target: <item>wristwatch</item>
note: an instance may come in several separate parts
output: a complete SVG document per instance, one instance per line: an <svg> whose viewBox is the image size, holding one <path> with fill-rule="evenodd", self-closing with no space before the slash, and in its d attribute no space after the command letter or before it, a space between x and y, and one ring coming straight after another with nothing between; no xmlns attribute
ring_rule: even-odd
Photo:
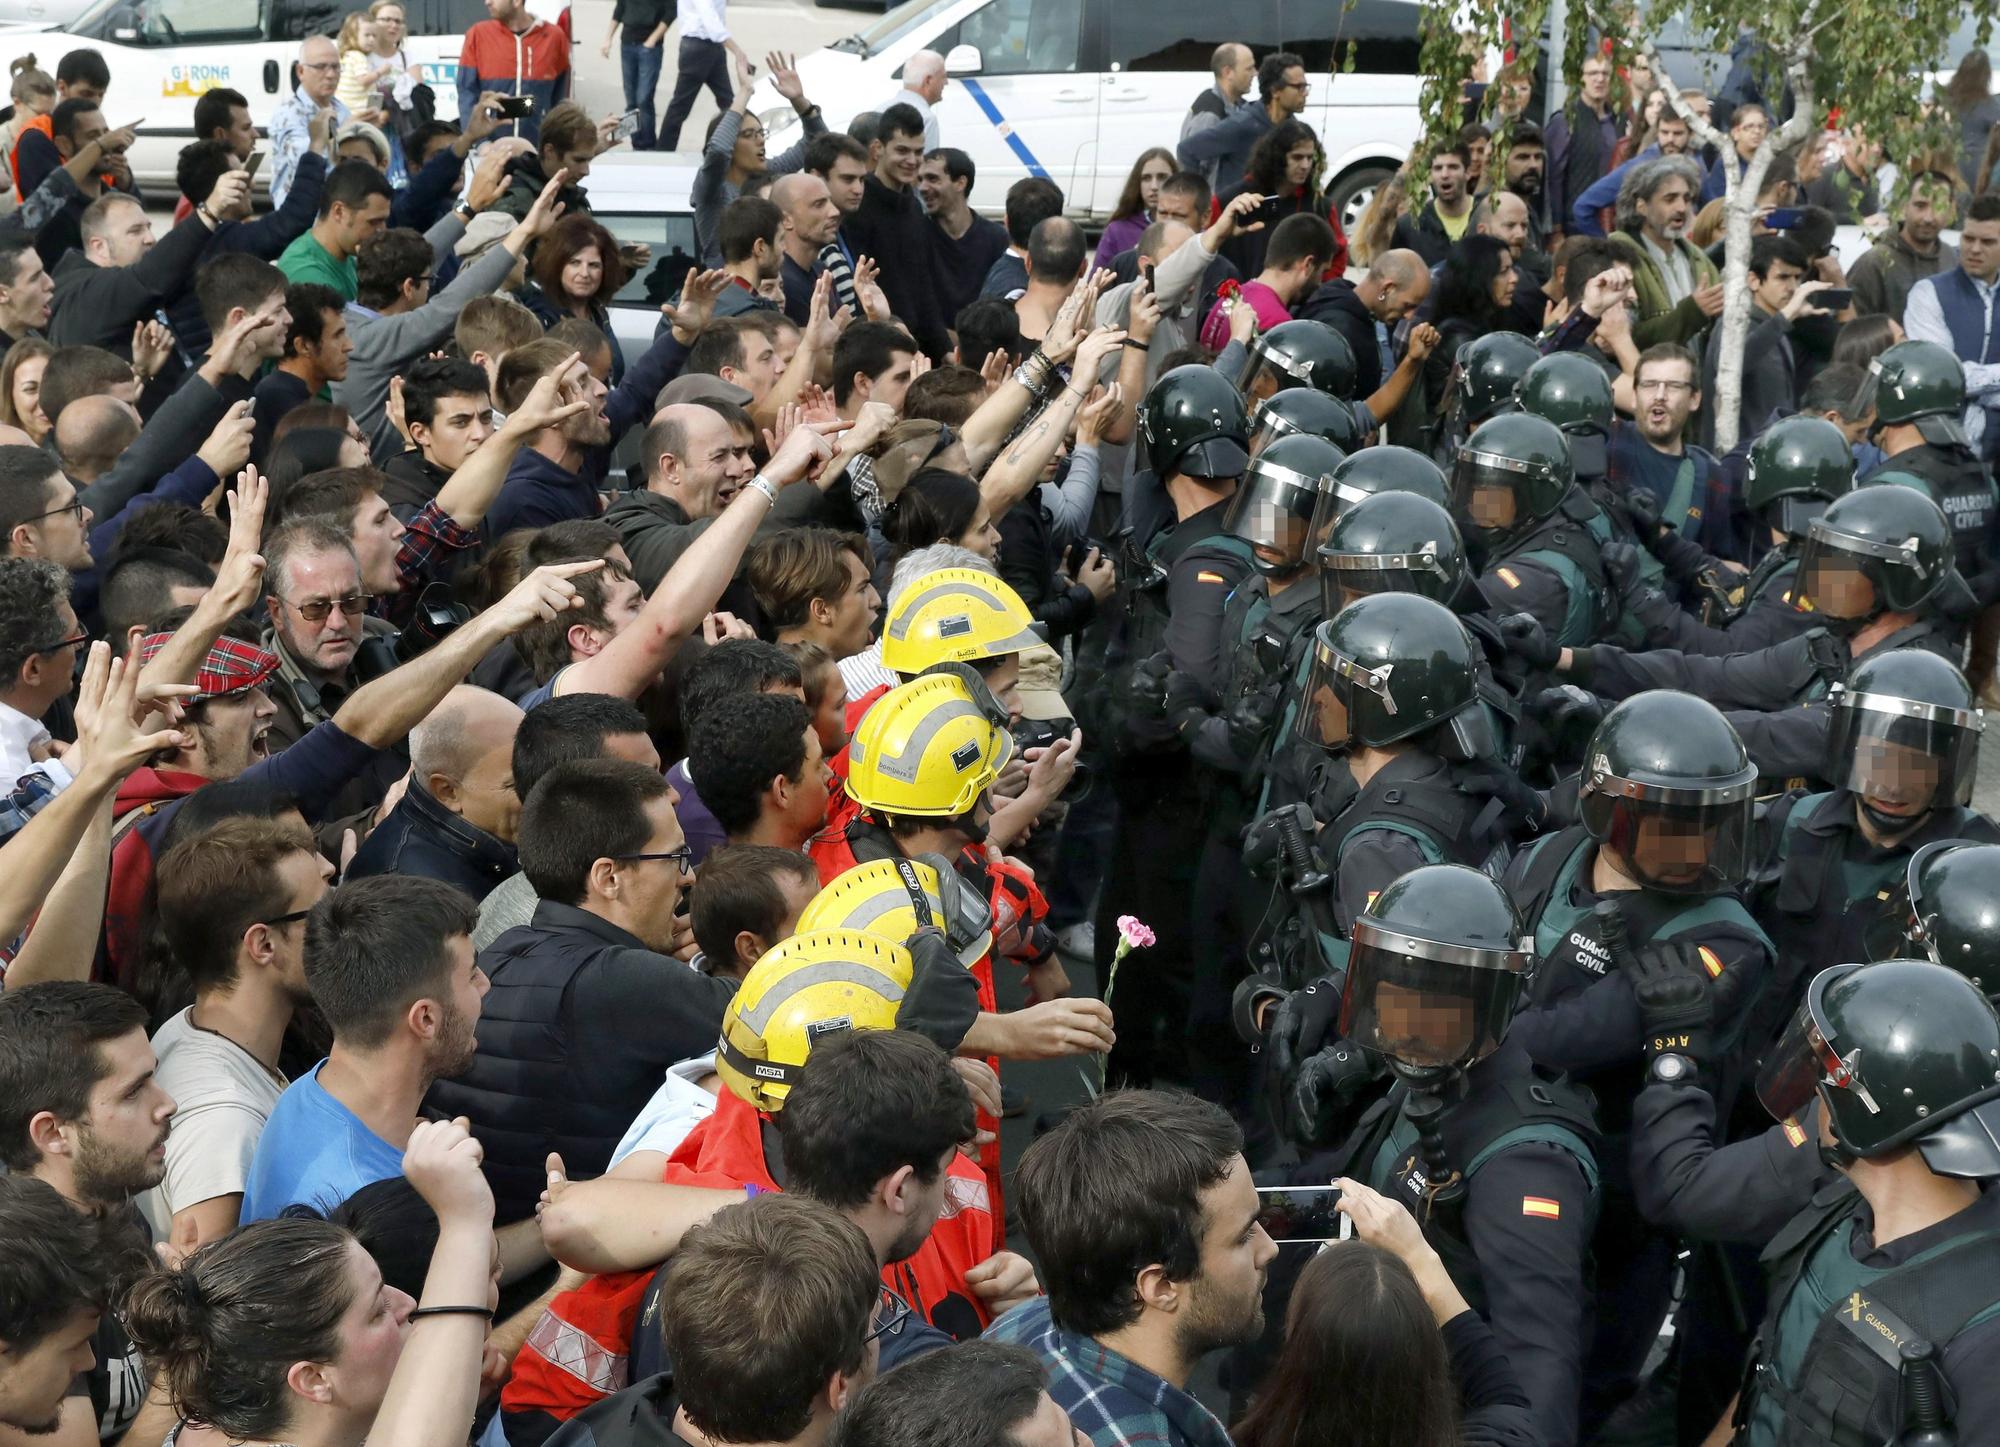
<svg viewBox="0 0 2000 1447"><path fill-rule="evenodd" d="M1685 1082L1695 1074L1696 1066L1688 1056L1671 1053L1663 1053L1654 1057L1649 1068L1650 1080L1664 1084L1676 1084Z"/></svg>

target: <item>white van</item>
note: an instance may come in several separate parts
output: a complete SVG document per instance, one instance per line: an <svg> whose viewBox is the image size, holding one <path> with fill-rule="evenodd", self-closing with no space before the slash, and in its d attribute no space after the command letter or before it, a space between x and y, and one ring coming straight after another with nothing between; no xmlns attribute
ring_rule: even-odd
<svg viewBox="0 0 2000 1447"><path fill-rule="evenodd" d="M245 95L256 125L264 129L281 100L292 92L292 67L300 40L315 34L334 36L345 14L358 5L337 0L99 0L65 27L10 27L0 30L0 77L14 58L30 53L52 75L62 54L81 48L103 53L113 81L104 103L105 121L115 127L144 119L130 161L139 182L171 189L179 150L192 139L195 100L208 89L231 87ZM456 117L456 71L466 29L486 17L482 0L406 0L409 34L404 47L435 93L440 118ZM567 15L567 0L531 0L532 11L553 22Z"/></svg>
<svg viewBox="0 0 2000 1447"><path fill-rule="evenodd" d="M1249 43L1259 55L1281 48L1301 54L1314 88L1305 116L1329 154L1323 185L1346 221L1355 218L1371 193L1408 155L1419 137L1419 5L1410 0L1257 0L1224 5L1204 0L906 0L866 29L797 62L808 93L837 128L858 112L881 108L899 91L902 64L918 48L944 54L951 82L938 109L943 144L967 150L977 167L976 196L980 208L997 213L1007 188L1026 175L1046 176L1063 188L1072 215L1108 218L1137 157L1151 145L1173 146L1193 99L1211 83L1210 56L1225 40ZM752 96L752 108L763 118L774 153L795 140L797 118L764 78ZM1341 73L1351 51L1354 70Z"/></svg>

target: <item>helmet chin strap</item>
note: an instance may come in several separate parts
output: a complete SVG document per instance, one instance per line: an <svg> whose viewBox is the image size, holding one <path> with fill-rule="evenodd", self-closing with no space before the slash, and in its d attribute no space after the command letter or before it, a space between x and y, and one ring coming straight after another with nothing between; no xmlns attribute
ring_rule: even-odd
<svg viewBox="0 0 2000 1447"><path fill-rule="evenodd" d="M1465 1194L1465 1179L1452 1164L1442 1137L1440 1118L1445 1108L1444 1093L1462 1077L1461 1068L1454 1066L1413 1066L1391 1057L1391 1070L1411 1089L1402 1112L1418 1132L1418 1146L1426 1174L1418 1214L1420 1223L1427 1222L1434 1208L1455 1202Z"/></svg>
<svg viewBox="0 0 2000 1447"><path fill-rule="evenodd" d="M1888 814L1870 805L1865 797L1857 794L1857 804L1861 812L1875 827L1894 841L1919 828L1928 818L1931 810L1927 809L1915 815L1908 816Z"/></svg>

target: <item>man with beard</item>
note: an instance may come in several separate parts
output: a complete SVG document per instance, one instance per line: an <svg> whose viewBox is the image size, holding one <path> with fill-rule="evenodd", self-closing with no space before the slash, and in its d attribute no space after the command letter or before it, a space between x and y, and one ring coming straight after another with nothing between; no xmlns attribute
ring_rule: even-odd
<svg viewBox="0 0 2000 1447"><path fill-rule="evenodd" d="M0 1427L31 1436L50 1436L61 1427L63 1402L79 1375L90 1371L96 1359L92 1344L110 1293L101 1262L97 1224L71 1209L53 1189L27 1176L0 1175L0 1278L10 1283L6 1306L0 1313Z"/></svg>
<svg viewBox="0 0 2000 1447"><path fill-rule="evenodd" d="M349 882L322 899L305 917L304 981L334 1036L328 1056L282 1093L260 1137L244 1190L241 1217L245 1223L274 1217L296 1202L328 1210L363 1186L401 1173L403 1153L428 1086L467 1069L475 1053L475 1029L489 982L475 960L470 938L478 912L465 894L435 880L386 876Z"/></svg>
<svg viewBox="0 0 2000 1447"><path fill-rule="evenodd" d="M1699 165L1687 156L1663 156L1633 167L1620 189L1615 209L1617 230L1610 239L1632 271L1637 303L1632 329L1634 343L1642 349L1664 340L1686 344L1721 314L1724 294L1714 263L1686 238L1701 177Z"/></svg>
<svg viewBox="0 0 2000 1447"><path fill-rule="evenodd" d="M267 620L260 641L280 662L266 689L278 709L273 717L270 746L274 751L297 742L311 728L332 716L353 687L352 665L365 636L394 631L366 614L368 595L364 590L358 560L345 532L320 518L303 518L279 526L265 543Z"/></svg>
<svg viewBox="0 0 2000 1447"><path fill-rule="evenodd" d="M1227 1447L1225 1426L1187 1390L1190 1376L1206 1353L1255 1339L1262 1330L1263 1285L1278 1248L1258 1222L1260 1200L1241 1152L1242 1132L1221 1108L1175 1091L1130 1090L1104 1096L1077 1110L1033 1143L1022 1157L1015 1181L1021 1221L1047 1279L1048 1294L1005 1316L988 1329L988 1337L1027 1346L1050 1373L1049 1392L1096 1447L1146 1440L1174 1447Z"/></svg>
<svg viewBox="0 0 2000 1447"><path fill-rule="evenodd" d="M1959 261L1956 248L1940 240L1940 230L1956 221L1953 181L1937 171L1925 171L1913 179L1897 231L1879 240L1848 272L1848 282L1853 291L1857 315L1882 314L1901 321L1912 289L1919 280L1951 270Z"/></svg>
<svg viewBox="0 0 2000 1447"><path fill-rule="evenodd" d="M157 1237L197 1245L234 1230L257 1138L287 1083L279 1065L280 1048L296 1008L311 1003L303 969L304 918L328 890L333 871L299 818L233 817L175 845L161 861L158 914L161 930L195 990L195 1003L169 1018L153 1036L158 1081L178 1102L161 1182L139 1200Z"/></svg>
<svg viewBox="0 0 2000 1447"><path fill-rule="evenodd" d="M95 1260L115 1278L128 1280L149 1263L143 1224L132 1207L133 1197L161 1181L175 1102L156 1078L156 1058L145 1033L146 1013L132 997L108 985L61 980L19 987L0 997L0 1160L10 1172L39 1179L82 1215L98 1217L107 1233ZM53 1428L53 1447L75 1447L92 1441L155 1443L175 1424L175 1413L163 1402L148 1406L144 1366L112 1311L106 1311L89 1343L95 1362L73 1379Z"/></svg>
<svg viewBox="0 0 2000 1447"><path fill-rule="evenodd" d="M1607 171L1618 139L1619 119L1611 102L1612 66L1609 55L1591 55L1582 62L1579 87L1563 110L1548 121L1547 142L1552 217L1556 226L1566 230L1575 200Z"/></svg>
<svg viewBox="0 0 2000 1447"><path fill-rule="evenodd" d="M1469 153L1464 147L1456 145L1435 151L1430 163L1429 176L1431 197L1421 209L1398 220L1394 229L1393 246L1418 252L1428 266L1438 266L1469 231L1473 205L1468 185Z"/></svg>
<svg viewBox="0 0 2000 1447"><path fill-rule="evenodd" d="M1518 196L1527 204L1530 217L1530 246L1523 263L1537 279L1546 282L1549 270L1546 242L1550 227L1545 190L1546 154L1542 133L1532 122L1520 121L1513 126L1507 135L1507 147L1502 167L1502 188Z"/></svg>

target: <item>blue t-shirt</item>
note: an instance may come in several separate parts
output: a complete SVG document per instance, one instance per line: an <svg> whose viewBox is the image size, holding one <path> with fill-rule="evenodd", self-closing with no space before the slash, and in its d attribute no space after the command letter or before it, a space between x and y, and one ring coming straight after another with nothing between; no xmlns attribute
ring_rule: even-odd
<svg viewBox="0 0 2000 1447"><path fill-rule="evenodd" d="M317 1082L324 1060L284 1090L263 1129L250 1167L240 1218L243 1223L276 1217L288 1206L300 1202L326 1212L366 1185L401 1174L403 1151L380 1138Z"/></svg>

